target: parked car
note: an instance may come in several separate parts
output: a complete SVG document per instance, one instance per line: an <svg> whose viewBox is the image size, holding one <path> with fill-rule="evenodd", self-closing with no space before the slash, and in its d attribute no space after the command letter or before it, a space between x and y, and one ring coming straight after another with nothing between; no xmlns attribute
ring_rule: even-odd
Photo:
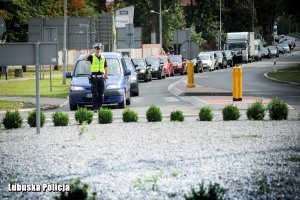
<svg viewBox="0 0 300 200"><path fill-rule="evenodd" d="M218 64L218 69L223 69L223 68L227 67L227 62L226 58L223 54L222 51L214 51L215 55L216 53Z"/></svg>
<svg viewBox="0 0 300 200"><path fill-rule="evenodd" d="M273 56L276 57L279 57L279 52L277 48L275 47L277 46L268 46L269 51L270 49L271 57Z"/></svg>
<svg viewBox="0 0 300 200"><path fill-rule="evenodd" d="M224 50L224 53L226 57L227 61L227 65L230 65L228 66L233 67L233 55L231 51L230 50L226 50L225 52Z"/></svg>
<svg viewBox="0 0 300 200"><path fill-rule="evenodd" d="M218 69L219 69L218 66L219 65L216 53L215 53L211 51L209 52L202 52L205 53L209 53L211 55L213 62L213 66L214 66L213 70Z"/></svg>
<svg viewBox="0 0 300 200"><path fill-rule="evenodd" d="M128 70L129 69L131 72L131 74L129 78L130 80L130 96L139 96L139 86L138 82L139 84L138 74L136 73L134 65L131 59L132 58L126 57L125 58L125 62Z"/></svg>
<svg viewBox="0 0 300 200"><path fill-rule="evenodd" d="M174 68L172 63L168 58L167 56L158 56L160 60L160 62L164 65L165 73L167 77L174 76Z"/></svg>
<svg viewBox="0 0 300 200"><path fill-rule="evenodd" d="M285 42L281 43L281 44L283 48L285 53L290 53L291 51L289 47L289 44Z"/></svg>
<svg viewBox="0 0 300 200"><path fill-rule="evenodd" d="M151 67L150 69L149 65L148 67L144 59L142 58L133 58L132 60L134 64L134 66L138 75L139 80L144 80L146 82L153 80L152 79Z"/></svg>
<svg viewBox="0 0 300 200"><path fill-rule="evenodd" d="M130 104L130 85L129 76L131 75L131 71L127 68L122 54L115 52L104 52L103 54L106 58L108 70L108 78L105 83L104 100L104 104L117 104L119 108L123 108ZM91 84L89 83L90 69L90 62L83 59L84 55L80 55L78 59L72 75L70 71L66 73L66 78L71 78L71 81L69 89L69 102L70 110L76 110L78 106L92 106L92 101Z"/></svg>
<svg viewBox="0 0 300 200"><path fill-rule="evenodd" d="M270 60L271 56L271 53L268 47L265 47L261 49L261 57L264 58L269 58Z"/></svg>
<svg viewBox="0 0 300 200"><path fill-rule="evenodd" d="M277 44L279 45L276 45L277 49L278 49L279 53L284 54L285 52L283 46L281 44Z"/></svg>
<svg viewBox="0 0 300 200"><path fill-rule="evenodd" d="M161 64L160 59L157 57L148 57L150 58L145 58L146 64L151 67L152 78L153 77L155 77L159 79L165 78L166 76L163 64Z"/></svg>
<svg viewBox="0 0 300 200"><path fill-rule="evenodd" d="M197 57L192 60L194 68L194 73L204 72L203 71L203 69L202 60Z"/></svg>
<svg viewBox="0 0 300 200"><path fill-rule="evenodd" d="M214 69L214 61L211 55L212 54L206 53L200 53L199 55L198 53L197 59L201 60L202 62L203 71L205 69L207 69L210 71L213 71Z"/></svg>
<svg viewBox="0 0 300 200"><path fill-rule="evenodd" d="M185 75L183 74L187 73L187 69L186 62L180 55L172 55L168 56L168 57L172 63L174 68L174 73L176 74L180 73L181 75Z"/></svg>

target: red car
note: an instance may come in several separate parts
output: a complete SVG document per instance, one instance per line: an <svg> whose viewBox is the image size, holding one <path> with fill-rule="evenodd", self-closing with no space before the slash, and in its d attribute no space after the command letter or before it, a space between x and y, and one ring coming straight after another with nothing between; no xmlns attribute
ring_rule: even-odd
<svg viewBox="0 0 300 200"><path fill-rule="evenodd" d="M174 72L175 74L180 73L182 75L186 74L187 73L187 69L186 62L180 55L172 55L168 56L168 58L171 62L173 64Z"/></svg>
<svg viewBox="0 0 300 200"><path fill-rule="evenodd" d="M165 73L167 77L174 76L174 72L173 63L169 60L167 56L158 56L160 60L160 62L164 64Z"/></svg>

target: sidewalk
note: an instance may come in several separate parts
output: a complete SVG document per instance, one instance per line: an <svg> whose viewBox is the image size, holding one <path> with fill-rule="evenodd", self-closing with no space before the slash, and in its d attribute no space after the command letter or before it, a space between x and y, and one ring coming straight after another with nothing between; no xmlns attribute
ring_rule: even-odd
<svg viewBox="0 0 300 200"><path fill-rule="evenodd" d="M171 85L168 89L171 93L175 95L180 97L184 100L199 108L204 106L208 106L212 109L216 110L218 109L222 109L225 105L230 104L236 105L240 110L247 110L248 106L254 103L258 100L262 100L263 106L267 106L271 99L261 97L243 96L242 101L233 101L232 96L232 92L216 88L201 86L197 85L193 88L186 88L187 83L186 79L183 79ZM291 106L290 109L294 109Z"/></svg>

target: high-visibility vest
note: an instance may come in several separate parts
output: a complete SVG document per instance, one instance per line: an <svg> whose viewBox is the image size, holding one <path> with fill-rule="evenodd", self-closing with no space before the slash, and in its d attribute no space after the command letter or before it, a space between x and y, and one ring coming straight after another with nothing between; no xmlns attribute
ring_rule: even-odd
<svg viewBox="0 0 300 200"><path fill-rule="evenodd" d="M102 54L100 60L98 59L96 55L93 55L93 60L91 64L91 72L100 72L104 73L105 71L104 66L105 62L105 58Z"/></svg>

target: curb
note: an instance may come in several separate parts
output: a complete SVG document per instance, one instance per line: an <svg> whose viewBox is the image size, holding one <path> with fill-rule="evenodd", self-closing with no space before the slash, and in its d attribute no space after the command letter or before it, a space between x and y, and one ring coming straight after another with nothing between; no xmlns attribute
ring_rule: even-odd
<svg viewBox="0 0 300 200"><path fill-rule="evenodd" d="M300 86L300 83L298 83L286 81L281 80L269 77L267 74L270 72L272 71L270 71L265 73L264 72L264 77L275 82L283 83L293 85Z"/></svg>

